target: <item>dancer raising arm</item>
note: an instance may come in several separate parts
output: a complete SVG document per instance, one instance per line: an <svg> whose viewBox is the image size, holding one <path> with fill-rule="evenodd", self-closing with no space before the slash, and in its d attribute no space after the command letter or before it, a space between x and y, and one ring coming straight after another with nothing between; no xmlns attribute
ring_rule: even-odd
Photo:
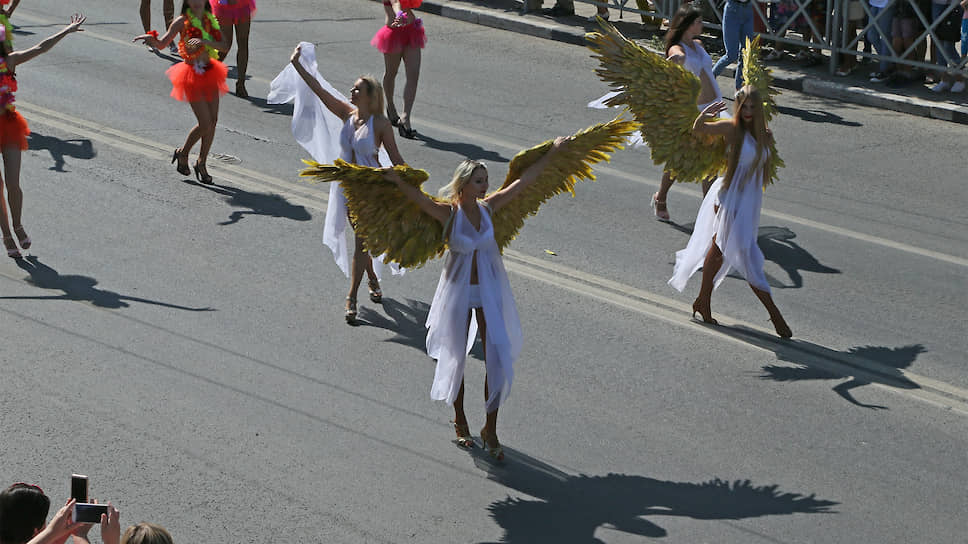
<svg viewBox="0 0 968 544"><path fill-rule="evenodd" d="M699 294L693 304L693 314L700 313L704 322L715 324L711 311L711 294L733 267L741 273L768 312L777 334L784 338L792 337L792 332L771 297L770 288L763 269L764 256L757 244L757 239L763 190L769 180L772 161L778 160L770 150L773 145L773 136L766 126L763 95L754 86L746 85L736 93L734 119L709 121L726 108L725 103L719 102L706 106L695 120L693 127L695 133L718 135L725 138L727 146L727 166L725 175L715 181L702 202L692 234L686 248L677 252L673 275L668 283L681 292L690 278L701 266L702 280Z"/></svg>
<svg viewBox="0 0 968 544"><path fill-rule="evenodd" d="M227 42L227 48L220 52L219 60L223 62L232 46L233 34L238 35L238 46L236 60L237 75L236 88L236 95L240 98L248 98L245 82L249 55L249 40L251 20L256 11L256 0L209 0L214 14L218 20Z"/></svg>
<svg viewBox="0 0 968 544"><path fill-rule="evenodd" d="M0 109L0 150L4 163L3 184L6 190L5 199L0 188L0 229L8 256L17 259L22 257L20 250L28 250L32 243L22 224L23 194L20 183L21 156L23 151L28 149L27 137L30 133L27 122L14 107L14 94L17 90L16 71L18 66L48 51L64 37L68 34L82 30L80 27L86 19L83 15L76 14L71 17L69 24L60 31L26 50L14 52L9 49L6 27L0 25ZM15 233L17 241L12 237Z"/></svg>
<svg viewBox="0 0 968 544"><path fill-rule="evenodd" d="M179 35L178 49L183 61L172 66L166 72L173 85L171 96L177 100L188 102L197 120L197 124L190 130L182 147L174 150L172 160L179 174L189 176L189 152L196 143L201 142L198 158L193 168L197 181L204 184L213 184L212 177L207 173L206 162L216 131L220 96L228 92L226 83L227 69L218 59L218 52L227 48L218 23L207 0L183 0L180 15L175 18L165 34L160 37L154 31L135 37L133 41L141 41L155 48L164 48Z"/></svg>
<svg viewBox="0 0 968 544"><path fill-rule="evenodd" d="M344 123L339 135L340 158L350 163L374 167L380 167L379 148L384 147L393 165L405 164L396 144L391 124L383 114L383 92L379 83L371 76L363 76L357 79L350 91L349 103L324 88L316 78L300 62L302 43L294 49L291 59L292 66L328 110ZM348 324L355 324L357 315L357 294L365 271L368 277L369 298L375 303L382 303L382 292L372 258L364 249L363 239L356 234L352 266L350 290L346 299L345 318ZM338 264L345 259L344 232L348 223L345 198L338 184L334 183L331 187L323 240L333 251Z"/></svg>

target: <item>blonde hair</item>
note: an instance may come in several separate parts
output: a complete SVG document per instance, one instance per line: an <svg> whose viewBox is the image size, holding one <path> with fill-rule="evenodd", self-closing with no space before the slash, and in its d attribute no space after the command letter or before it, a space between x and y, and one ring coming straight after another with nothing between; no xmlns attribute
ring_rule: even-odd
<svg viewBox="0 0 968 544"><path fill-rule="evenodd" d="M120 544L173 544L172 536L161 526L154 524L143 522L127 528L121 538Z"/></svg>
<svg viewBox="0 0 968 544"><path fill-rule="evenodd" d="M753 163L755 170L762 166L763 172L768 171L772 158L768 150L771 136L768 134L765 119L763 100L760 91L753 86L747 85L737 91L735 98L733 123L738 136L727 152L727 168L723 183L724 189L729 187L735 174L745 138L745 134L748 130L756 142L756 151ZM753 117L749 131L741 119L741 108L747 100L752 101L753 109Z"/></svg>
<svg viewBox="0 0 968 544"><path fill-rule="evenodd" d="M469 182L474 172L480 168L486 170L485 164L481 161L470 159L464 159L455 170L452 180L439 191L439 196L452 202L456 202L459 198L460 193Z"/></svg>
<svg viewBox="0 0 968 544"><path fill-rule="evenodd" d="M369 107L371 115L382 115L384 108L384 91L380 82L373 75L361 75L358 79L362 81L367 88L367 94L370 98Z"/></svg>

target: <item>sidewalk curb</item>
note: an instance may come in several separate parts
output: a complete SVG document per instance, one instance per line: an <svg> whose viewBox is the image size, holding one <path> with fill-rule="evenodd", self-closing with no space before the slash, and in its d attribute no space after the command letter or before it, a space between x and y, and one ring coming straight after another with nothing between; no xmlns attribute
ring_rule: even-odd
<svg viewBox="0 0 968 544"><path fill-rule="evenodd" d="M968 124L968 106L927 100L838 83L795 72L770 67L777 87L815 96L861 105L962 124ZM451 0L425 0L421 6L420 11L483 26L585 47L585 29L535 17L523 16L516 10L487 7ZM736 77L732 68L727 68L721 75L725 77Z"/></svg>

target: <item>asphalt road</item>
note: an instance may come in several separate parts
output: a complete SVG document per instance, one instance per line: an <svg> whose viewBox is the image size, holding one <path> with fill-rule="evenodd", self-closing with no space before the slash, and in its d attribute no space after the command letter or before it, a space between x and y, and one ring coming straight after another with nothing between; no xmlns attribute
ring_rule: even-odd
<svg viewBox="0 0 968 544"><path fill-rule="evenodd" d="M962 542L968 529L963 507L968 501L968 373L965 368L968 249L962 126L785 92L774 128L787 168L765 195L760 237L776 299L794 332L794 341L780 341L743 279L730 277L715 294L712 305L721 327L704 326L688 317L698 280L681 295L667 286L675 251L685 246L699 201L698 187L677 185L669 199L674 225L656 223L648 206L661 174L644 152L621 151L572 197L556 197L531 219L505 256L526 336L512 395L502 411L498 430L509 456L503 467L453 446L449 408L428 398L434 363L423 353L424 321L440 269L438 262L384 282L384 306L361 302L362 327L350 328L341 319L347 282L321 243L327 188L298 181L302 152L289 131L291 107L267 105L262 97L300 39L319 43L321 73L340 89L365 72L382 76L382 57L367 42L383 20L378 2L262 1L254 27L248 101L224 96L210 170L218 185L206 188L177 175L167 161L194 120L187 106L171 101L164 71L173 59L129 42L141 30L135 7L99 0L85 3L86 30L18 69L17 106L31 124L31 149L23 154L24 222L34 241L32 260L0 262L0 459L0 482L37 482L59 503L67 498L72 471L90 475L92 496L119 504L124 524L145 520L168 526L177 542L626 543ZM496 185L516 151L610 118L583 105L606 91L585 49L425 15L428 38L413 124L422 137L399 143L405 160L431 172L428 190L442 186L462 157L483 158ZM30 0L16 10L16 47L25 49L62 26L77 7L49 0ZM482 396L483 364L469 362L468 400ZM483 424L483 403L467 401L472 430Z"/></svg>

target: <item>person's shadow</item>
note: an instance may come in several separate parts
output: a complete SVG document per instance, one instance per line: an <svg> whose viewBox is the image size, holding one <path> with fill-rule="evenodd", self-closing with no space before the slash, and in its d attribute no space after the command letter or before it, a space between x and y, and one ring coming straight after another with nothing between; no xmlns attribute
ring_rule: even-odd
<svg viewBox="0 0 968 544"><path fill-rule="evenodd" d="M28 145L30 150L47 150L51 155L55 164L48 169L59 172L65 172L64 167L66 163L65 156L79 159L88 160L97 156L90 139L69 139L65 140L50 136L45 136L32 131L28 136Z"/></svg>
<svg viewBox="0 0 968 544"><path fill-rule="evenodd" d="M209 307L196 308L178 305L144 298L125 295L110 291L96 288L97 280L88 276L72 275L62 275L51 267L44 264L35 255L17 260L17 265L31 275L25 280L30 284L43 289L62 291L61 295L27 296L0 296L0 299L11 300L53 300L84 301L92 303L94 306L113 309L126 308L130 306L129 302L135 302L180 310L199 312L216 311Z"/></svg>
<svg viewBox="0 0 968 544"><path fill-rule="evenodd" d="M193 180L185 178L183 182L203 188L226 197L225 202L234 207L247 209L232 212L226 221L221 221L219 225L229 225L237 223L247 216L251 215L272 217L289 219L297 221L308 221L313 217L304 206L291 204L287 199L280 195L269 193L256 193L230 186L211 184L201 184Z"/></svg>
<svg viewBox="0 0 968 544"><path fill-rule="evenodd" d="M905 377L901 370L909 368L919 355L928 351L922 344L915 344L894 348L883 346L856 346L842 352L801 340L777 342L775 337L741 326L731 327L719 327L724 333L754 345L774 352L779 360L789 362L795 366L769 365L762 367L761 379L783 382L814 380L847 380L832 388L836 393L851 404L872 409L888 409L884 406L862 403L853 397L851 390L874 382L900 389L919 389L918 385ZM851 373L850 368L859 369L858 376ZM824 365L824 361L833 361L836 365Z"/></svg>
<svg viewBox="0 0 968 544"><path fill-rule="evenodd" d="M839 270L822 264L811 254L792 240L796 237L796 233L787 227L767 226L761 226L758 231L757 238L757 243L764 255L764 259L775 263L787 273L790 279L791 285L786 285L767 273L767 280L772 288L801 288L803 284L803 278L800 271L830 274L840 274ZM679 231L691 236L694 229L694 223L677 224L669 221L670 226ZM727 275L734 278L744 279L734 270Z"/></svg>
<svg viewBox="0 0 968 544"><path fill-rule="evenodd" d="M365 306L360 307L356 325L363 326L370 326L387 330L393 332L394 336L384 341L401 344L422 351L426 351L426 342L427 330L425 325L429 314L430 307L427 303L408 299L403 303L384 296L382 306L386 316L375 310ZM470 353L470 357L476 358L482 361L485 358L479 332L478 337Z"/></svg>
<svg viewBox="0 0 968 544"><path fill-rule="evenodd" d="M488 161L496 163L509 163L510 159L506 158L499 153L486 149L474 144L463 142L457 142L438 140L422 132L417 134L416 140L425 142L427 146L438 150L451 152L457 155L478 160Z"/></svg>
<svg viewBox="0 0 968 544"><path fill-rule="evenodd" d="M501 543L538 544L597 544L602 542L593 535L598 528L608 528L637 536L654 538L667 536L667 530L646 516L674 516L705 520L734 520L773 515L837 513L831 508L839 503L799 493L781 490L777 484L756 485L749 480L733 480L714 478L698 483L665 481L643 476L611 473L603 476L569 475L547 464L505 446L506 460L502 466L485 461L487 455L480 447L469 450L479 468L487 472L488 478L535 499L508 497L488 505L490 517L504 530Z"/></svg>
<svg viewBox="0 0 968 544"><path fill-rule="evenodd" d="M806 122L830 124L852 127L860 127L864 124L854 121L848 121L838 115L823 109L802 109L785 106L778 106L777 110L782 114L796 117Z"/></svg>

